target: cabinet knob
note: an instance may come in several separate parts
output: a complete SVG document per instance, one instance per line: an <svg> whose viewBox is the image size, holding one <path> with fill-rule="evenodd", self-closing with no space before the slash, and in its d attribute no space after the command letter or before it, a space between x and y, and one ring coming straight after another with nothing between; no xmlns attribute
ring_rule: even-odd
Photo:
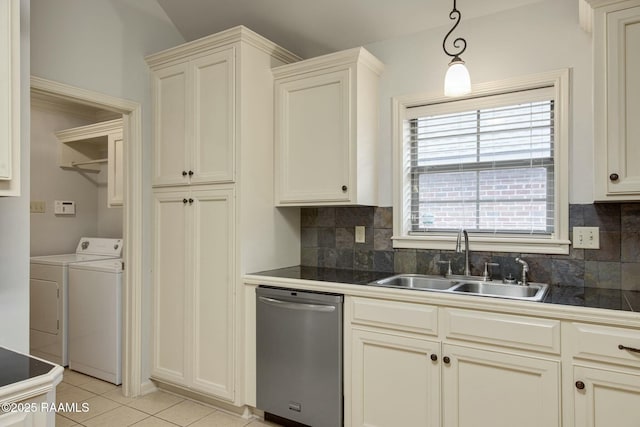
<svg viewBox="0 0 640 427"><path fill-rule="evenodd" d="M343 192L346 192L348 189L349 188L345 185L344 184L341 188Z"/></svg>
<svg viewBox="0 0 640 427"><path fill-rule="evenodd" d="M190 177L194 175L194 172L190 170L188 173L188 174Z"/></svg>
<svg viewBox="0 0 640 427"><path fill-rule="evenodd" d="M581 381L576 381L575 385L577 389L582 390L585 388L585 383Z"/></svg>
<svg viewBox="0 0 640 427"><path fill-rule="evenodd" d="M450 362L450 358L448 356L444 356L446 357L443 357L443 361L445 364L449 364Z"/></svg>
<svg viewBox="0 0 640 427"><path fill-rule="evenodd" d="M186 171L182 171L182 175L183 177L187 175L187 172Z"/></svg>
<svg viewBox="0 0 640 427"><path fill-rule="evenodd" d="M438 356L435 354L431 354L430 357L431 360L434 361L434 362L438 360Z"/></svg>
<svg viewBox="0 0 640 427"><path fill-rule="evenodd" d="M189 198L188 200L189 204L193 204L194 200L195 199Z"/></svg>
<svg viewBox="0 0 640 427"><path fill-rule="evenodd" d="M183 204L186 204L188 201L186 198L183 198Z"/></svg>
<svg viewBox="0 0 640 427"><path fill-rule="evenodd" d="M619 175L616 173L611 173L609 177L611 181L617 181L619 179Z"/></svg>

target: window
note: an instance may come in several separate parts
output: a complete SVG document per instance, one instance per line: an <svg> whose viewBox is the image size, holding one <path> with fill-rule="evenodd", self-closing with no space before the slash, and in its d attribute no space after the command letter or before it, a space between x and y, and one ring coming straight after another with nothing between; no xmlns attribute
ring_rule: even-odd
<svg viewBox="0 0 640 427"><path fill-rule="evenodd" d="M394 246L442 249L452 249L451 242L459 229L465 229L471 234L475 249L514 252L566 253L568 249L567 150L566 113L568 109L563 78L568 80L568 71L553 78L547 75L522 82L516 81L494 84L488 90L474 92L474 98L458 99L433 99L419 97L395 100L396 132L395 162L399 173L394 206L395 227Z"/></svg>

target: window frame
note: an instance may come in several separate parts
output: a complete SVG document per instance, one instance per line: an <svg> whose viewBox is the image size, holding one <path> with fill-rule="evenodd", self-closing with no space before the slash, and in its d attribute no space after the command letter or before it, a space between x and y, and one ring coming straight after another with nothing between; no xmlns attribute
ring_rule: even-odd
<svg viewBox="0 0 640 427"><path fill-rule="evenodd" d="M392 98L393 166L393 215L394 221L393 248L401 248L453 250L458 232L450 231L429 231L419 234L411 234L411 193L410 189L411 181L410 168L406 167L410 158L406 135L410 125L409 120L405 119L408 109L426 105L453 103L460 101L473 103L476 98L478 107L482 105L482 97L507 94L513 92L549 87L553 89L554 97L554 192L555 206L554 213L555 231L550 235L527 235L502 233L498 234L476 233L469 229L471 249L475 250L495 252L559 254L568 254L570 245L568 228L569 218L568 182L570 130L570 68L533 75L474 85L472 93L467 97L448 98L441 95L425 94L416 94L396 97Z"/></svg>

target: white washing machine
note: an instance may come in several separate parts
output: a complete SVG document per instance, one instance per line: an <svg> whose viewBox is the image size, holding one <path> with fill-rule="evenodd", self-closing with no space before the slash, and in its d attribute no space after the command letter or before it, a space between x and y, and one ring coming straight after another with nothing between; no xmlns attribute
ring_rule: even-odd
<svg viewBox="0 0 640 427"><path fill-rule="evenodd" d="M121 381L122 299L122 259L117 259L78 263L69 265L69 368L104 380L119 385Z"/></svg>
<svg viewBox="0 0 640 427"><path fill-rule="evenodd" d="M73 263L120 258L122 251L122 239L92 238L82 237L79 242L75 254L66 254L31 257L30 268L30 354L64 366L68 366L68 266Z"/></svg>

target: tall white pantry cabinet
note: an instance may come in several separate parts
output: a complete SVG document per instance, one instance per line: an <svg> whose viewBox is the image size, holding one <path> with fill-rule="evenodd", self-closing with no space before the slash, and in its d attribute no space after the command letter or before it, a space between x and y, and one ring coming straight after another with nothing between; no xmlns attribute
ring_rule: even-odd
<svg viewBox="0 0 640 427"><path fill-rule="evenodd" d="M279 210L273 206L273 78L270 68L299 60L296 56L244 27L240 26L146 57L152 75L154 114L153 198L153 246L152 380L239 405L243 405L244 393L236 387L243 384L242 359L244 341L241 336L244 298L240 277L246 273L299 263L299 212L294 209Z"/></svg>

